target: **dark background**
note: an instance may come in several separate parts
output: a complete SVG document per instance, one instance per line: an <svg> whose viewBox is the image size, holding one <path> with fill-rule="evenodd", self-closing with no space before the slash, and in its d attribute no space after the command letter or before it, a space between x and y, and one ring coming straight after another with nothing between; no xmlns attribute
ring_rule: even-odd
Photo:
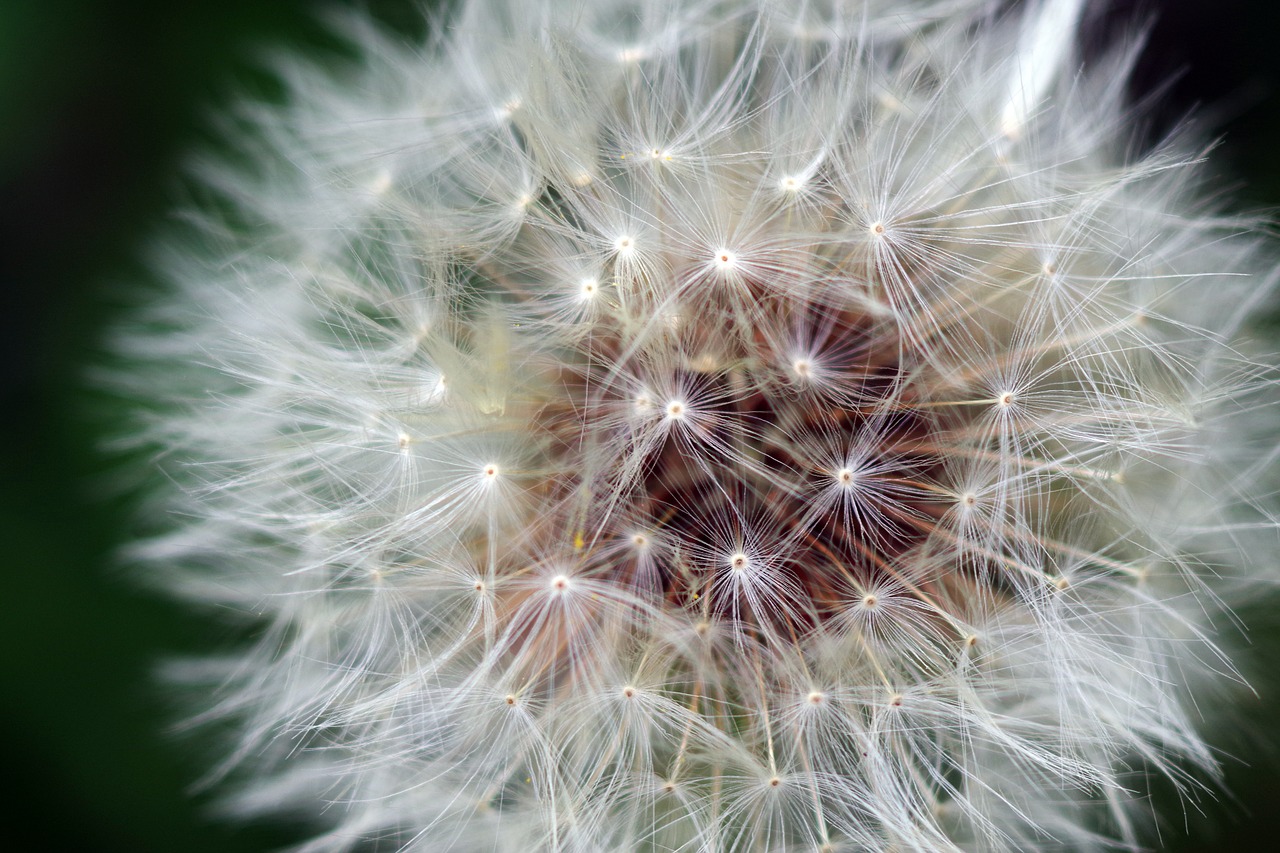
<svg viewBox="0 0 1280 853"><path fill-rule="evenodd" d="M0 662L0 774L9 792L0 796L0 846L23 851L266 851L299 838L288 826L236 828L203 818L204 799L188 790L208 762L197 743L164 734L175 715L148 679L157 659L206 646L217 629L127 583L109 556L130 534L128 501L107 489L109 467L97 451L103 427L118 410L83 379L103 330L119 314L122 294L143 275L138 249L164 220L175 192L181 153L211 140L207 117L239 88L268 85L253 71L255 50L274 43L324 44L311 4L293 0L225 0L187 4L112 0L0 0ZM1198 106L1210 135L1225 139L1213 157L1242 206L1269 207L1280 201L1280 10L1264 0L1121 3L1094 17L1088 31L1101 43L1118 25L1161 5L1134 88L1169 87L1150 126L1166 127ZM1273 627L1253 634L1254 679L1263 697L1232 700L1252 723L1225 733L1228 789L1237 797L1188 808L1189 840L1175 816L1162 850L1273 850L1280 829L1280 677L1280 634ZM366 2L377 14L399 25L415 19L404 3Z"/></svg>

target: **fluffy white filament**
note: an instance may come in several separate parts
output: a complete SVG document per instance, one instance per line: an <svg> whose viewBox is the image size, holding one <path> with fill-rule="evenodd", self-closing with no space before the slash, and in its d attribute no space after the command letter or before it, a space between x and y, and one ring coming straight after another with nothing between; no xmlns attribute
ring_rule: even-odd
<svg viewBox="0 0 1280 853"><path fill-rule="evenodd" d="M147 567L187 599L249 619L256 641L224 658L176 668L178 677L214 687L206 717L233 721L237 812L303 811L322 827L306 851L928 851L1101 850L1138 844L1146 779L1160 773L1190 792L1216 772L1192 693L1232 676L1217 635L1230 601L1272 582L1273 365L1248 344L1247 327L1275 290L1275 268L1249 220L1222 215L1200 193L1199 153L1175 139L1132 157L1120 55L1083 67L1074 43L1083 0L1048 0L1009 10L983 0L464 0L427 44L405 44L356 14L336 22L353 53L326 65L283 60L284 99L238 112L239 156L198 166L211 201L160 254L171 290L120 335L132 395L151 402L145 435L177 488L163 498L173 524L137 548Z"/></svg>

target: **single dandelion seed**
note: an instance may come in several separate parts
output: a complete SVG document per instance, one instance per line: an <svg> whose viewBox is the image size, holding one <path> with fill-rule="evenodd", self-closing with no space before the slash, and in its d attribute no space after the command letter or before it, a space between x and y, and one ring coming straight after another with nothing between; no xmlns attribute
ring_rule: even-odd
<svg viewBox="0 0 1280 853"><path fill-rule="evenodd" d="M723 274L733 271L737 266L737 257L736 253L726 250L719 250L714 257L714 263L717 270Z"/></svg>

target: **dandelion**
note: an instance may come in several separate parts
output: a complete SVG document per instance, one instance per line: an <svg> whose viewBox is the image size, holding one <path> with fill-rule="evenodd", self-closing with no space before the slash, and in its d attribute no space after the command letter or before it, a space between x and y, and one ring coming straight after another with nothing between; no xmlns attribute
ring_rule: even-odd
<svg viewBox="0 0 1280 853"><path fill-rule="evenodd" d="M1133 156L1121 87L1132 51L1082 64L1075 46L1083 0L1044 0L1001 10L986 0L775 2L768 0L464 0L426 45L407 45L356 15L338 21L352 57L329 67L282 59L283 100L246 107L236 128L246 156L199 166L213 199L159 259L172 288L119 337L134 366L120 380L151 407L144 435L176 488L165 498L172 524L135 549L149 570L192 602L246 615L258 639L228 657L175 668L178 678L213 685L205 718L234 721L234 812L303 811L321 827L305 851L988 851L1134 848L1144 836L1143 793L1158 774L1193 796L1217 771L1194 694L1235 679L1218 634L1231 601L1272 583L1273 363L1248 343L1248 325L1274 293L1277 275L1253 221L1219 213L1200 190L1202 153L1178 136Z"/></svg>

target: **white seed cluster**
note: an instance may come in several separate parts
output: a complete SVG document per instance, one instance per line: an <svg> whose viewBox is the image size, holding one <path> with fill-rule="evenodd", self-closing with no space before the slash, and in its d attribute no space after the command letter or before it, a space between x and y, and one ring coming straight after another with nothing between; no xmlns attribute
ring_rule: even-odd
<svg viewBox="0 0 1280 853"><path fill-rule="evenodd" d="M1197 190L1199 152L1175 139L1133 158L1123 89L1130 53L1101 58L1082 73L1074 45L1081 0L1030 1L1011 12L983 0L465 0L427 45L407 45L356 15L337 22L354 49L347 60L282 62L287 98L239 112L236 158L200 164L199 177L215 198L161 260L174 289L121 335L137 397L159 401L146 433L179 489L164 498L177 523L138 552L186 598L250 618L257 642L227 658L181 667L179 676L217 685L210 716L236 720L240 811L303 810L325 826L306 851L930 851L1099 850L1138 842L1144 777L1155 772L1191 791L1216 768L1188 694L1229 669L1215 643L1224 601L1269 580L1270 364L1250 355L1243 333L1276 284L1253 222L1216 213Z"/></svg>

